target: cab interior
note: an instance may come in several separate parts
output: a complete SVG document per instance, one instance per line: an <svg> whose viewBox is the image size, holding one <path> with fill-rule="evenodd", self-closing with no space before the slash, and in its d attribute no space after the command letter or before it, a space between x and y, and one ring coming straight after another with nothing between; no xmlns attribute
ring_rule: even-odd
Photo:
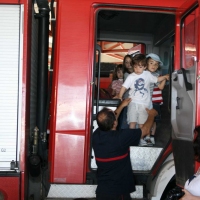
<svg viewBox="0 0 200 200"><path fill-rule="evenodd" d="M98 46L96 49L96 55L94 73L94 82L96 82L94 90L94 102L93 115L95 119L94 113L98 112L99 108L104 106L109 107L116 108L115 106L119 104L119 100L112 99L110 85L112 81L112 73L117 64L123 64L123 59L125 55L139 52L144 54L153 53L159 55L164 64L163 68L158 72L162 75L164 75L172 72L173 66L173 48L174 42L175 20L175 16L173 13L153 12L114 10L100 10L98 13L96 23L96 45ZM155 137L156 144L153 146L164 148L169 142L171 137L170 108L170 81L167 82L162 92L163 100L163 105L161 105L161 120L157 123L157 127Z"/></svg>
<svg viewBox="0 0 200 200"><path fill-rule="evenodd" d="M98 12L96 16L96 35L95 40L96 50L94 68L94 80L97 84L93 89L93 94L95 94L95 89L98 91L93 100L93 117L92 122L93 126L92 133L97 127L95 116L100 109L105 106L115 110L121 101L111 98L106 95L109 91L108 87L112 80L111 73L116 65L123 62L123 57L129 53L128 44L133 46L131 48L137 50L146 55L150 53L154 53L158 55L163 63L160 73L161 75L169 74L170 78L162 91L163 101L163 105L161 105L161 120L157 123L157 127L155 135L155 145L152 147L130 147L130 154L133 172L136 176L137 184L145 184L147 178L159 168L159 161L163 162L170 154L168 150L173 148L173 153L176 170L176 180L177 184L183 184L188 174L193 174L193 169L192 165L188 166L188 163L193 163L193 155L191 146L193 139L193 132L195 124L196 104L196 83L195 83L197 71L198 27L198 7L194 5L180 20L180 36L175 37L175 30L176 24L175 11L172 9L147 8L123 8L103 9ZM176 61L174 56L175 52L175 39L180 41L179 51L180 55L176 55L181 61ZM105 53L107 57L117 58L117 61L110 61L105 59ZM91 163L91 169L96 169L94 163L94 156L92 156ZM180 160L184 154L188 159ZM104 95L100 94L103 89ZM144 175L142 179L140 174Z"/></svg>

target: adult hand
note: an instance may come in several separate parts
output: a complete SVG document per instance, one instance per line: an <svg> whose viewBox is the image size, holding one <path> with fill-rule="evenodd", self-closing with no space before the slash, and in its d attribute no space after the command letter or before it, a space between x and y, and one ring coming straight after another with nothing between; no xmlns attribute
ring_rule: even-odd
<svg viewBox="0 0 200 200"><path fill-rule="evenodd" d="M130 103L132 99L130 98L126 98L128 99L124 99L121 104L124 108L125 107Z"/></svg>
<svg viewBox="0 0 200 200"><path fill-rule="evenodd" d="M131 101L131 98L126 98L128 99L123 100L119 106L115 111L116 118L117 120L123 108L127 106Z"/></svg>
<svg viewBox="0 0 200 200"><path fill-rule="evenodd" d="M130 103L132 99L130 98L126 98L128 99L124 99L121 104L124 108L125 107Z"/></svg>
<svg viewBox="0 0 200 200"><path fill-rule="evenodd" d="M150 109L150 110L146 108L146 110L148 114L149 115L154 116L154 117L158 115L158 112L154 109Z"/></svg>
<svg viewBox="0 0 200 200"><path fill-rule="evenodd" d="M192 200L194 197L192 194L185 189L181 190L186 194L180 199L183 200ZM199 196L199 198L200 198L200 197Z"/></svg>

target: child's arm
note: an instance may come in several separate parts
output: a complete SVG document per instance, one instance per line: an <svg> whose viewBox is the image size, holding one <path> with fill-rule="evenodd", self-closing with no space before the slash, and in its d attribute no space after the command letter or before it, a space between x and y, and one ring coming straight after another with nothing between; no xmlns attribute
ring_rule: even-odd
<svg viewBox="0 0 200 200"><path fill-rule="evenodd" d="M116 94L116 90L114 89L112 89L112 96L115 96Z"/></svg>
<svg viewBox="0 0 200 200"><path fill-rule="evenodd" d="M165 80L161 81L159 85L157 85L160 90L163 90L166 82L166 78Z"/></svg>
<svg viewBox="0 0 200 200"><path fill-rule="evenodd" d="M119 93L118 98L122 100L123 95L126 91L127 90L123 85Z"/></svg>
<svg viewBox="0 0 200 200"><path fill-rule="evenodd" d="M163 76L159 76L157 82L160 82L164 80L169 80L169 74L167 74Z"/></svg>

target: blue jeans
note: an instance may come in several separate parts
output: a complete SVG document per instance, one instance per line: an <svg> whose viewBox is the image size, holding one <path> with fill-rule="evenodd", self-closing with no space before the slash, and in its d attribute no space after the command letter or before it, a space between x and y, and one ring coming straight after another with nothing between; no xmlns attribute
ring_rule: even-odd
<svg viewBox="0 0 200 200"><path fill-rule="evenodd" d="M118 130L125 129L129 129L129 125L127 123L127 106L122 109L124 110L122 110L118 120Z"/></svg>

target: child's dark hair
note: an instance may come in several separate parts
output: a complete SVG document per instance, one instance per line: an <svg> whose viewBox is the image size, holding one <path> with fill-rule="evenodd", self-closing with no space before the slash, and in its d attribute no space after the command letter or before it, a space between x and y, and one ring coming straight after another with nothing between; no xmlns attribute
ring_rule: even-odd
<svg viewBox="0 0 200 200"><path fill-rule="evenodd" d="M143 54L136 54L132 59L132 64L133 66L136 65L140 64L146 67L146 56Z"/></svg>
<svg viewBox="0 0 200 200"><path fill-rule="evenodd" d="M154 59L150 57L148 57L147 59L146 57L147 68L148 66L148 62L150 59ZM162 70L161 69L160 64L158 61L158 67L156 71Z"/></svg>
<svg viewBox="0 0 200 200"><path fill-rule="evenodd" d="M123 60L123 65L124 73L128 71L127 70L125 66L125 64L126 58L130 58L131 62L131 66L132 64L132 56L127 54L127 56L126 54Z"/></svg>
<svg viewBox="0 0 200 200"><path fill-rule="evenodd" d="M122 64L118 64L114 69L113 74L113 80L118 80L117 73L119 70L122 70L123 73L123 65Z"/></svg>

